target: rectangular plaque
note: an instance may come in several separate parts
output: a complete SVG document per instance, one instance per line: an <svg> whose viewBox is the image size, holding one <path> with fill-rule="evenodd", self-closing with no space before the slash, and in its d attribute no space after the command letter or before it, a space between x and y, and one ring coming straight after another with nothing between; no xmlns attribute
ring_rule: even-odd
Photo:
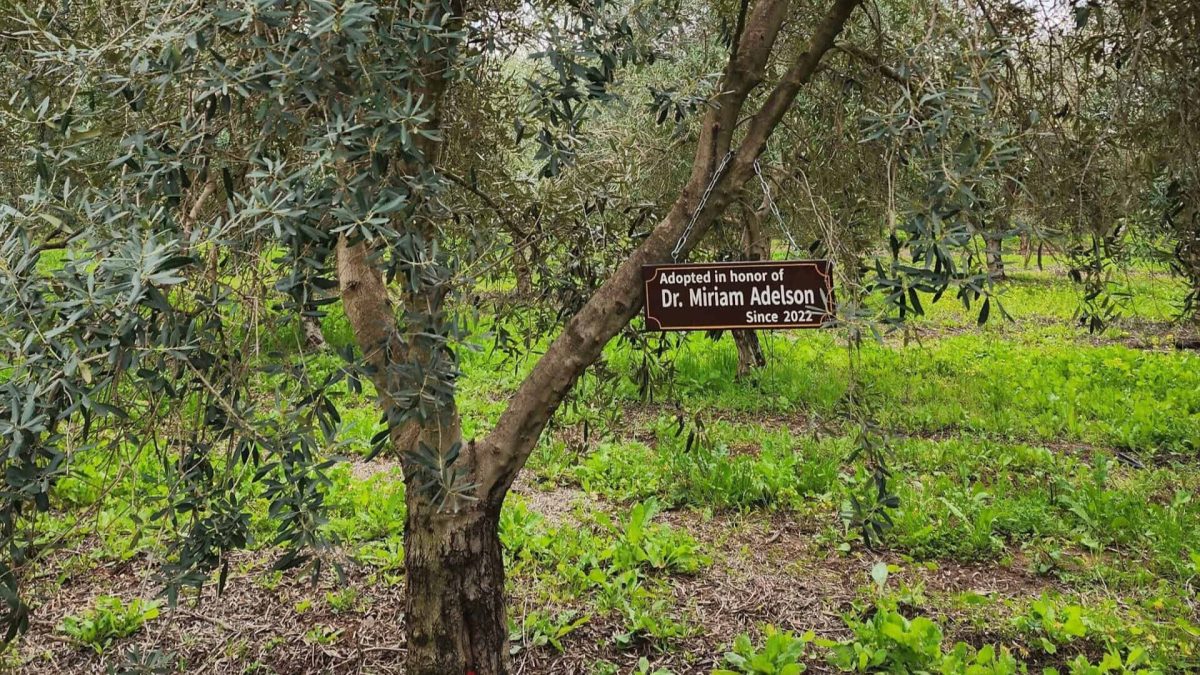
<svg viewBox="0 0 1200 675"><path fill-rule="evenodd" d="M793 261L748 261L647 265L643 266L646 328L650 330L665 331L720 329L747 329L818 328L834 320L834 309L831 262L827 260L797 260Z"/></svg>

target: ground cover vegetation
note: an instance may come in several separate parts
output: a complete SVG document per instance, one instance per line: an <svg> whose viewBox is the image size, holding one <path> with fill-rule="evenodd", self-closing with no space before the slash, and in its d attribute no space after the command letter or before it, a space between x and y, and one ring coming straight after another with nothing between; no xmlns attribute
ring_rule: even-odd
<svg viewBox="0 0 1200 675"><path fill-rule="evenodd" d="M1200 670L1200 303L1200 119L1190 103L1200 97L1200 11L1190 2L857 2L471 2L108 0L91 3L17 3L0 9L2 52L0 250L0 616L6 631L2 665L17 672L800 673L1164 673ZM654 261L829 258L834 260L838 322L821 331L650 333L641 322L641 266Z"/></svg>

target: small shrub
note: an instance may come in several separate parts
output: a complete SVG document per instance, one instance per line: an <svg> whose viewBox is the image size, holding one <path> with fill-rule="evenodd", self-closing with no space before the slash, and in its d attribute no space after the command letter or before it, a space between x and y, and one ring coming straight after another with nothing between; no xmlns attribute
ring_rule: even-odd
<svg viewBox="0 0 1200 675"><path fill-rule="evenodd" d="M342 590L335 592L326 592L325 597L327 603L334 613L343 613L356 610L359 600L359 594L356 588L351 587L347 587Z"/></svg>
<svg viewBox="0 0 1200 675"><path fill-rule="evenodd" d="M817 644L831 648L830 662L843 671L907 674L926 673L961 673L967 675L1015 675L1024 669L1006 648L987 645L977 650L960 641L948 653L942 649L943 633L937 624L925 617L906 618L896 610L894 603L881 600L874 608L874 615L866 621L847 620L855 638L841 642L817 640Z"/></svg>
<svg viewBox="0 0 1200 675"><path fill-rule="evenodd" d="M1044 597L1031 603L1028 613L1014 617L1013 622L1016 628L1022 631L1032 633L1038 637L1043 650L1049 654L1055 654L1059 646L1086 635L1088 631L1083 608L1077 605L1068 605L1057 608L1050 598Z"/></svg>
<svg viewBox="0 0 1200 675"><path fill-rule="evenodd" d="M111 596L99 596L96 601L94 607L81 615L65 617L58 627L58 631L66 635L79 645L89 647L101 654L117 640L131 635L139 630L147 620L155 619L159 613L155 603L134 599L127 605L119 598Z"/></svg>
<svg viewBox="0 0 1200 675"><path fill-rule="evenodd" d="M798 638L792 632L780 632L774 627L769 625L764 628L765 641L761 649L755 648L747 634L741 634L736 638L731 651L725 654L724 659L729 668L715 670L713 675L797 675L805 671L806 667L800 660L807 644L814 639L811 631Z"/></svg>
<svg viewBox="0 0 1200 675"><path fill-rule="evenodd" d="M618 570L645 568L674 572L692 573L712 562L709 558L699 553L697 541L689 533L651 522L660 509L657 499L652 498L634 506L625 522L623 531L618 531L618 539L612 551L613 567Z"/></svg>
<svg viewBox="0 0 1200 675"><path fill-rule="evenodd" d="M513 625L510 631L510 641L514 643L510 649L510 654L516 654L527 648L536 648L549 645L559 652L563 652L561 639L591 620L590 615L577 616L576 611L565 611L552 616L546 612L534 611L526 615L520 625Z"/></svg>
<svg viewBox="0 0 1200 675"><path fill-rule="evenodd" d="M305 642L312 644L326 646L336 643L340 638L343 631L341 629L326 625L317 625L306 632L304 638Z"/></svg>
<svg viewBox="0 0 1200 675"><path fill-rule="evenodd" d="M943 635L940 627L925 617L907 618L894 609L879 607L869 620L860 622L852 621L850 626L854 633L854 640L834 645L832 652L832 663L842 670L853 671L884 670L890 672L908 673L930 670L941 660Z"/></svg>
<svg viewBox="0 0 1200 675"><path fill-rule="evenodd" d="M1141 648L1132 648L1124 659L1118 650L1111 650L1105 654L1097 664L1093 664L1083 655L1077 656L1075 660L1070 663L1069 675L1159 675L1162 671L1149 667L1149 660L1147 652ZM1054 669L1047 669L1046 675L1058 675L1058 671Z"/></svg>

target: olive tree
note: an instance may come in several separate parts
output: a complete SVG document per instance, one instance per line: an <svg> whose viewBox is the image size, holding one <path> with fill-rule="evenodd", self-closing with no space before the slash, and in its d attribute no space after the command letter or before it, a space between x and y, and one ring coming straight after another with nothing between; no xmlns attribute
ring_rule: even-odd
<svg viewBox="0 0 1200 675"><path fill-rule="evenodd" d="M1059 1L1032 6L1004 1L985 3L1016 39L1020 77L1020 104L1031 116L1025 189L1029 194L1023 205L1054 252L1062 254L1082 292L1077 319L1094 332L1120 316L1132 298L1122 276L1134 243L1169 241L1164 257L1192 289L1182 302L1187 314L1196 295L1196 140L1200 131L1191 103L1200 85L1194 68L1200 7L1189 1L1140 2L1121 0L1082 2Z"/></svg>
<svg viewBox="0 0 1200 675"><path fill-rule="evenodd" d="M565 325L511 398L494 428L481 438L463 439L454 393L459 325L451 302L464 286L462 259L475 255L442 227L453 215L442 166L443 102L492 42L479 38L490 17L529 18L520 8L479 6L459 0L401 3L366 1L159 2L119 3L111 12L49 4L6 9L1 28L19 69L4 120L21 137L32 172L23 180L24 195L3 206L0 276L4 342L0 432L8 447L0 524L9 559L0 574L12 632L29 621L18 585L22 564L36 547L27 512L47 508L50 489L77 451L154 446L170 479L170 494L156 517L180 534L164 573L172 598L181 586L202 584L214 569L224 586L230 550L246 544L249 520L235 486L249 476L261 482L287 551L278 566L324 565L320 524L325 445L336 435L339 415L333 384L362 376L373 384L389 442L402 461L406 485L407 665L409 673L507 672L503 558L497 532L501 504L553 413L588 366L641 307L640 267L692 249L751 176L764 147L848 21L859 0L831 0L814 15L783 0L741 4L722 76L707 101L689 175L666 213ZM572 125L587 103L601 99L617 68L637 57L634 9L597 0L535 7L537 19L521 27L549 46L536 158L552 171L570 162ZM303 369L303 345L286 354L262 349L256 327L265 317L253 296L273 288L283 309L297 317L333 300L342 302L358 348L356 362L318 381ZM294 373L264 402L255 374ZM319 292L336 286L336 300Z"/></svg>

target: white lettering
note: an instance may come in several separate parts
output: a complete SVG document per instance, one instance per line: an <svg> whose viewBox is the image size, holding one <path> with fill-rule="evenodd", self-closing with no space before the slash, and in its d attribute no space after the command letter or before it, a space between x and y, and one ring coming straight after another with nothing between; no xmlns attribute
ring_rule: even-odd
<svg viewBox="0 0 1200 675"><path fill-rule="evenodd" d="M778 322L778 313L767 313L750 310L745 313L747 323L757 324L758 323L774 323Z"/></svg>
<svg viewBox="0 0 1200 675"><path fill-rule="evenodd" d="M694 307L724 307L740 305L745 303L744 294L740 291L721 291L704 286L702 287L689 289L689 304Z"/></svg>
<svg viewBox="0 0 1200 675"><path fill-rule="evenodd" d="M753 287L751 293L750 304L764 306L792 305L811 306L815 303L815 292L811 289L787 289L781 285L777 286Z"/></svg>

